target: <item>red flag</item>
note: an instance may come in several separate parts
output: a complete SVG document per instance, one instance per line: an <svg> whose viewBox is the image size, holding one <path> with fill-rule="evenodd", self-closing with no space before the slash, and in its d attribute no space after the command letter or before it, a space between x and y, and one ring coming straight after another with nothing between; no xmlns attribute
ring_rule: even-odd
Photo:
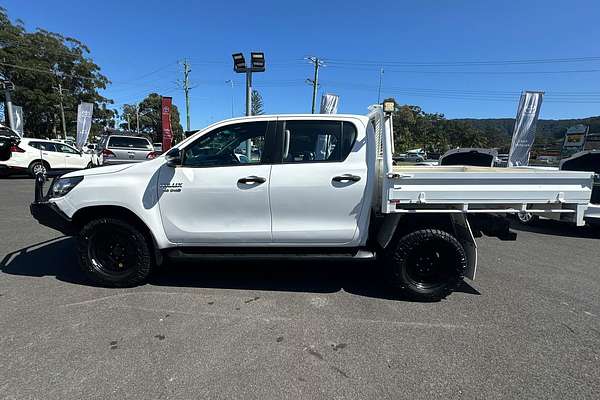
<svg viewBox="0 0 600 400"><path fill-rule="evenodd" d="M163 138L162 141L162 151L165 152L171 148L173 135L172 134L171 123L170 118L172 101L172 97L162 97L161 105L162 127Z"/></svg>

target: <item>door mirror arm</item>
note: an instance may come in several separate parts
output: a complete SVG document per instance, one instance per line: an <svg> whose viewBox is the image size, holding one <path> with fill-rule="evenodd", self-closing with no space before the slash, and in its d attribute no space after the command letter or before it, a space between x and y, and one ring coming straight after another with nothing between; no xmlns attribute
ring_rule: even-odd
<svg viewBox="0 0 600 400"><path fill-rule="evenodd" d="M165 154L165 158L168 166L173 167L181 166L182 164L182 151L178 148L174 148L170 150Z"/></svg>

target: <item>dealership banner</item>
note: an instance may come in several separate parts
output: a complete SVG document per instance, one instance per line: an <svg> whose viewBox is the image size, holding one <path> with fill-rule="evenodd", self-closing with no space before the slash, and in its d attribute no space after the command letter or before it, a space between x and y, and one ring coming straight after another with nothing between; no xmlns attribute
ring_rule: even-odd
<svg viewBox="0 0 600 400"><path fill-rule="evenodd" d="M77 118L77 128L76 145L80 150L87 141L90 132L92 120L93 110L93 105L94 104L90 103L83 102L78 105Z"/></svg>
<svg viewBox="0 0 600 400"><path fill-rule="evenodd" d="M532 91L524 91L521 96L514 127L511 146L509 154L508 166L524 166L528 165L530 151L535 138L536 127L543 98L544 92Z"/></svg>
<svg viewBox="0 0 600 400"><path fill-rule="evenodd" d="M171 148L172 144L172 133L170 117L171 113L172 99L171 97L162 97L161 106L162 128L162 151L165 152Z"/></svg>
<svg viewBox="0 0 600 400"><path fill-rule="evenodd" d="M321 103L320 114L336 114L338 110L339 96L333 94L327 93L322 96Z"/></svg>
<svg viewBox="0 0 600 400"><path fill-rule="evenodd" d="M16 131L19 136L23 137L24 131L24 126L23 111L22 107L13 105L12 108L13 117L14 129Z"/></svg>

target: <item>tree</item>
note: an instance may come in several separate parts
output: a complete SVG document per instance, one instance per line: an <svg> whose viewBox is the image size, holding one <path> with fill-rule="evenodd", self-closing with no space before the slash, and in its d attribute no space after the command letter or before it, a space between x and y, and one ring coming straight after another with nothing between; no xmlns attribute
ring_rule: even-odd
<svg viewBox="0 0 600 400"><path fill-rule="evenodd" d="M161 106L162 96L156 93L151 93L137 105L133 104L124 104L123 109L120 127L124 129L130 129L135 132L137 125L137 119L139 115L139 119L140 133L144 134L150 137L153 142L162 142L162 121ZM177 106L173 103L171 111L171 127L173 134L173 142L176 143L183 139L183 128L180 122L180 115ZM139 106L139 114L137 110Z"/></svg>
<svg viewBox="0 0 600 400"><path fill-rule="evenodd" d="M113 111L106 107L113 102L100 94L98 90L105 89L110 82L100 71L100 67L89 57L90 49L76 38L67 37L41 29L31 32L26 31L23 21L18 20L13 24L5 9L0 7L0 74L14 83L16 88L13 94L14 103L23 107L26 134L29 136L46 137L62 136L62 129L59 104L61 95L57 89L60 83L63 89L63 101L67 133L73 135L76 129L77 106L81 102L89 102L95 104L91 132L91 136L103 130L105 126L114 126L115 120Z"/></svg>
<svg viewBox="0 0 600 400"><path fill-rule="evenodd" d="M251 115L263 115L264 113L262 96L260 94L257 90L252 90L251 99Z"/></svg>

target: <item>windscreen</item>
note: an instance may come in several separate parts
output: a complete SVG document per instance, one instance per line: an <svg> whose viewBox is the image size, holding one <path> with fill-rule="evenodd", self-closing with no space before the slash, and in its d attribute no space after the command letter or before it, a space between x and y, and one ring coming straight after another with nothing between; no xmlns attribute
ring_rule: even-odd
<svg viewBox="0 0 600 400"><path fill-rule="evenodd" d="M117 148L122 148L147 149L152 149L152 147L148 140L144 138L128 137L120 137L114 136L109 139L108 147Z"/></svg>

